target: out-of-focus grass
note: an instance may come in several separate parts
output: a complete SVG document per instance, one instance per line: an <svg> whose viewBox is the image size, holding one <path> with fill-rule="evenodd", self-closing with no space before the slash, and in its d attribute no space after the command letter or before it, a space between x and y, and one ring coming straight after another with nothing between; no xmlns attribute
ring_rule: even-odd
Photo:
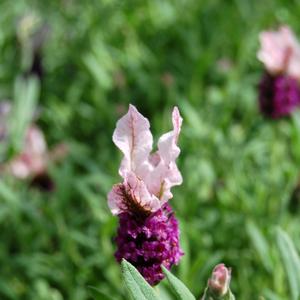
<svg viewBox="0 0 300 300"><path fill-rule="evenodd" d="M178 105L184 117L183 131L180 141L182 152L179 162L185 184L174 189L174 198L171 202L180 221L185 255L180 265L173 270L191 289L196 295L200 295L213 265L221 261L233 267L233 290L239 299L257 299L262 295L269 299L288 299L290 294L284 271L276 245L275 225L280 225L291 235L299 250L299 211L288 211L291 193L297 181L300 161L299 126L299 112L290 119L272 121L263 119L257 111L256 88L262 68L256 59L259 30L282 23L287 23L299 34L300 3L296 0L266 1L114 1L13 1L3 0L0 5L0 99L13 99L16 80L31 70L30 23L38 27L46 26L47 32L40 54L43 66L39 103L42 109L39 125L44 129L49 145L64 141L70 145L70 154L64 162L51 168L50 172L56 183L56 190L49 194L44 194L10 178L0 177L0 299L92 299L92 285L114 299L126 299L120 278L119 266L115 262L113 237L118 223L106 206L106 195L112 184L119 181L117 170L121 157L110 140L116 121L127 109L128 103L132 103L151 120L153 133L156 137L170 128L170 113L173 105Z"/></svg>

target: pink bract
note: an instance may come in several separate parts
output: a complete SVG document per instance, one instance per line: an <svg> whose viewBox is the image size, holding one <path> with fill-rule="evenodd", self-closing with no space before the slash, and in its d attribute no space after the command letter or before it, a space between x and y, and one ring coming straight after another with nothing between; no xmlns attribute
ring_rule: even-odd
<svg viewBox="0 0 300 300"><path fill-rule="evenodd" d="M182 184L182 178L176 164L176 158L180 155L180 150L177 143L181 128L182 120L177 107L174 107L172 115L173 130L162 135L158 141L158 150L151 154L153 139L150 129L149 121L142 115L138 111L133 105L130 105L127 114L120 119L113 134L113 141L122 152L124 156L119 169L119 173L124 179L123 183L114 186L108 195L108 204L113 214L116 215L128 210L128 205L124 199L124 193L133 201L147 211L153 212L158 210L165 203L172 198L171 187Z"/></svg>
<svg viewBox="0 0 300 300"><path fill-rule="evenodd" d="M47 161L47 147L44 136L40 129L36 126L32 125L26 133L24 144L21 154L16 157L9 163L9 167L11 174L18 178L25 178L36 175L42 173L46 169Z"/></svg>
<svg viewBox="0 0 300 300"><path fill-rule="evenodd" d="M294 34L288 26L282 26L276 31L263 31L260 35L259 40L260 38L261 47L257 55L258 59L264 64L268 72L273 75L284 74L288 75L300 80L300 45L297 40Z"/></svg>

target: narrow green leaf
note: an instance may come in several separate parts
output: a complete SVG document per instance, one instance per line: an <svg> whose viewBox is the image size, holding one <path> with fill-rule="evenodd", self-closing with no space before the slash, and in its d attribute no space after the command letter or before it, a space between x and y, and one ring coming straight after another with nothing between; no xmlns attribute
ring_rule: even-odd
<svg viewBox="0 0 300 300"><path fill-rule="evenodd" d="M124 281L126 286L129 291L131 297L135 300L159 300L159 299L153 288L148 284L142 276L137 270L135 270L137 269L124 259L123 259L121 263L122 272Z"/></svg>
<svg viewBox="0 0 300 300"><path fill-rule="evenodd" d="M256 224L255 224L251 221L250 220L247 224L247 231L252 243L256 250L260 258L261 262L266 269L267 271L271 272L272 270L272 262L270 256L270 250L267 242L264 236Z"/></svg>
<svg viewBox="0 0 300 300"><path fill-rule="evenodd" d="M235 297L229 289L228 298L230 300L235 300Z"/></svg>
<svg viewBox="0 0 300 300"><path fill-rule="evenodd" d="M300 259L293 242L290 238L287 233L280 228L277 228L277 245L283 262L288 279L289 283L292 300L299 300L300 292Z"/></svg>
<svg viewBox="0 0 300 300"><path fill-rule="evenodd" d="M112 297L108 295L104 292L97 288L92 286L89 286L90 290L90 293L93 298L93 299L98 300L114 300L113 297Z"/></svg>
<svg viewBox="0 0 300 300"><path fill-rule="evenodd" d="M170 285L174 291L176 295L179 300L195 300L195 298L193 295L185 285L176 277L164 267L162 265L162 269L167 278Z"/></svg>
<svg viewBox="0 0 300 300"><path fill-rule="evenodd" d="M14 151L18 151L22 148L23 138L26 131L33 118L34 114L35 107L39 96L40 86L39 80L35 77L31 77L26 79L20 77L16 79L14 90L14 103L12 111L10 118L10 127L11 137L10 137L13 148Z"/></svg>

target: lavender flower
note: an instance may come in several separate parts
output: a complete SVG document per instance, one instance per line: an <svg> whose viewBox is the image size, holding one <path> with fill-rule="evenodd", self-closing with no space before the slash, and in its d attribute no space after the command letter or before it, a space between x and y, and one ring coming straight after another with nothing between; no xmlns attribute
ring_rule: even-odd
<svg viewBox="0 0 300 300"><path fill-rule="evenodd" d="M173 264L178 263L183 253L179 245L179 234L178 223L170 206L167 202L172 197L171 186L182 184L182 178L175 161L180 152L177 142L181 127L182 119L176 106L172 113L173 130L163 135L158 142L158 150L151 154L153 141L148 120L141 115L134 106L130 105L128 113L118 121L116 129L113 135L113 141L123 153L124 157L118 173L124 178L123 183L115 184L108 195L108 204L113 214L119 216L119 226L116 239L117 249L115 256L118 262L124 258L134 265L151 285L155 285L164 278L161 268L161 264L170 269Z"/></svg>
<svg viewBox="0 0 300 300"><path fill-rule="evenodd" d="M272 118L277 118L289 115L292 112L300 105L300 89L299 85L300 79L300 45L293 33L287 26L281 26L278 31L266 31L261 33L260 36L261 48L258 53L258 59L264 64L266 71L259 84L259 103L260 109L263 114Z"/></svg>

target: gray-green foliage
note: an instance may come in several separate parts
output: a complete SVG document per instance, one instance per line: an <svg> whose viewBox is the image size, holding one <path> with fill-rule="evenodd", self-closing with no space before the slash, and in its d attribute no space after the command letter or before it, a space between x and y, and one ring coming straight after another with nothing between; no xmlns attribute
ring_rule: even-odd
<svg viewBox="0 0 300 300"><path fill-rule="evenodd" d="M133 300L163 300L162 295L156 292L154 288L149 285L141 275L136 268L124 259L123 259L121 263L123 278L125 284L130 295ZM167 268L162 267L163 271L167 278L170 286L176 295L176 299L181 300L195 300L195 297L191 293L187 287L179 279L166 269Z"/></svg>
<svg viewBox="0 0 300 300"><path fill-rule="evenodd" d="M159 300L158 296L154 290L145 280L139 272L129 263L124 259L123 259L121 263L121 265L123 276L124 281L127 288L130 294L132 299L137 300Z"/></svg>
<svg viewBox="0 0 300 300"><path fill-rule="evenodd" d="M164 300L163 295L157 292L154 287L151 287L141 275L136 268L124 259L123 259L121 263L122 273L124 282L130 295L133 300ZM162 265L162 270L166 277L169 285L174 293L176 299L181 300L194 300L196 299L183 282L174 275L163 266ZM230 287L224 295L218 296L211 292L208 286L205 291L201 300L235 300L234 296L230 290Z"/></svg>
<svg viewBox="0 0 300 300"><path fill-rule="evenodd" d="M116 121L132 102L150 119L154 136L170 129L170 114L173 105L177 104L184 117L183 129L179 143L182 150L178 163L185 182L172 190L175 198L170 201L180 222L185 255L177 268L171 271L188 284L198 300L213 266L221 261L233 267L232 289L238 299L251 300L263 296L267 299L288 299L291 294L284 267L277 249L274 227L280 225L292 238L295 248L299 250L299 199L291 200L291 195L298 179L300 159L299 111L292 118L273 121L262 118L257 109L256 89L262 70L256 58L258 43L257 36L260 30L281 23L288 23L300 37L299 23L300 5L297 0L213 1L178 0L124 1L113 0L72 1L2 0L0 4L0 99L18 100L14 88L19 86L18 80L30 71L28 50L18 34L21 17L36 15L40 23L49 26L49 33L40 53L44 72L40 85L39 104L41 108L39 124L45 133L50 147L61 141L67 142L71 153L60 165L51 166L50 173L57 186L53 193L45 194L28 187L28 182L20 182L0 175L0 299L45 299L45 294L54 299L84 300L91 298L89 286L93 286L116 300L127 299L127 295L123 292L119 267L113 256L115 248L113 240L118 222L109 211L106 202L106 195L112 185L120 180L117 173L121 157L111 142L111 137Z"/></svg>
<svg viewBox="0 0 300 300"><path fill-rule="evenodd" d="M195 298L191 293L187 287L177 278L169 271L164 267L162 267L164 273L171 287L176 295L178 300L195 300Z"/></svg>

